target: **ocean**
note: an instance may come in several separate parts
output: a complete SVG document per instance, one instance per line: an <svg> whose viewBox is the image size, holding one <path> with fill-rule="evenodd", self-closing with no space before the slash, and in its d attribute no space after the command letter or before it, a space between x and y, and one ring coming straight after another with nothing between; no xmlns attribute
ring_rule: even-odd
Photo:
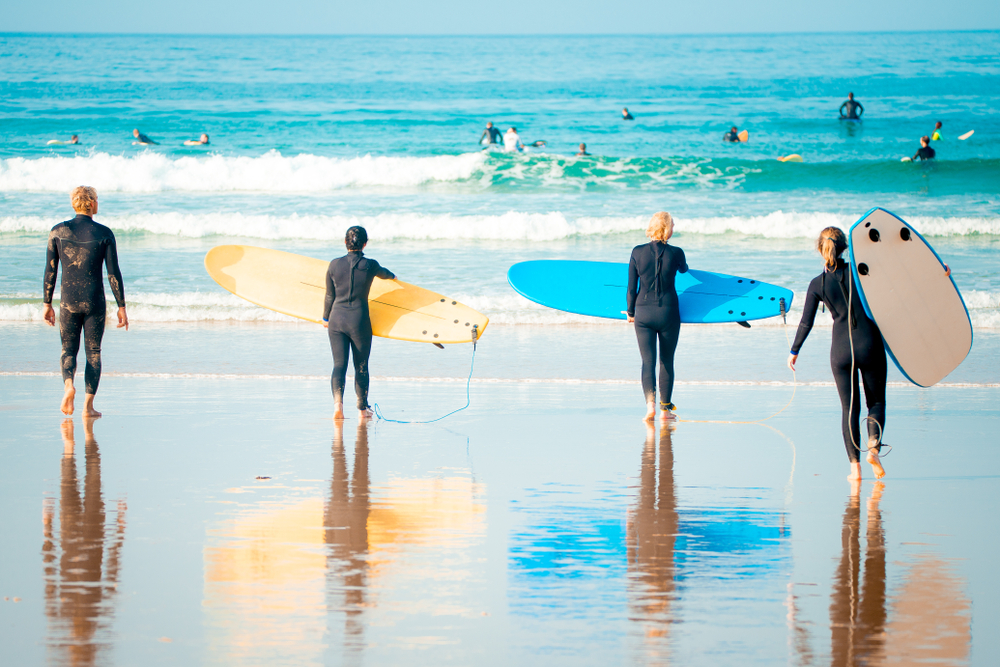
<svg viewBox="0 0 1000 667"><path fill-rule="evenodd" d="M364 224L372 238L368 252L404 279L458 298L489 315L493 324L557 326L600 322L533 305L510 290L504 276L511 263L540 257L625 261L653 212L667 209L677 220L675 243L686 250L691 267L772 281L795 290L794 317L809 279L821 270L813 239L827 225L846 227L874 205L888 208L914 225L951 265L977 330L1000 328L1000 273L995 259L1000 235L1000 32L633 37L250 37L0 35L2 145L0 149L1 321L22 323L41 319L41 276L47 230L72 215L67 192L80 183L96 187L102 200L98 219L116 232L133 323L289 321L225 293L202 268L203 254L214 245L238 242L328 258L340 255L345 228ZM477 141L487 121L547 144L519 155L481 150ZM939 119L944 125L933 164L902 163ZM840 122L836 111L849 91L865 106L863 123ZM725 144L720 137L732 124L751 133L747 144ZM133 146L133 127L161 143L157 146ZM210 146L182 146L204 132L211 136ZM781 163L776 157L801 153L804 163ZM46 145L78 133L78 145ZM586 143L592 157L574 157L578 143ZM620 119L623 106L635 114L632 123Z"/></svg>

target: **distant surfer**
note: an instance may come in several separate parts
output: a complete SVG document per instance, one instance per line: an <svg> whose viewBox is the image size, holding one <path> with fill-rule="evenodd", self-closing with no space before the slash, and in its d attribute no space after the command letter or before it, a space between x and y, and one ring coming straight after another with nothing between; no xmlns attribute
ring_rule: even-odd
<svg viewBox="0 0 1000 667"><path fill-rule="evenodd" d="M510 127L503 136L504 149L508 152L519 152L524 150L524 146L517 132L516 127Z"/></svg>
<svg viewBox="0 0 1000 667"><path fill-rule="evenodd" d="M647 406L646 422L652 421L656 416L657 358L657 344L659 344L659 381L661 420L666 421L675 419L672 395L674 380L674 357L681 324L675 280L677 272L686 273L688 268L683 250L667 243L673 233L674 226L671 214L659 211L652 216L646 231L650 243L635 247L631 253L627 294L627 321L634 324L642 361L641 380Z"/></svg>
<svg viewBox="0 0 1000 667"><path fill-rule="evenodd" d="M43 284L43 319L49 326L55 326L55 314L52 304L58 269L62 265L59 317L62 344L61 367L65 391L61 406L62 412L68 416L73 414L75 394L74 381L82 333L86 358L85 377L85 417L100 417L93 404L101 376L101 344L105 328L106 310L102 264L107 268L109 284L118 306L118 328L129 329L122 276L119 266L115 237L111 229L94 221L93 217L98 211L97 194L93 187L79 186L71 192L71 202L77 217L53 227L49 236Z"/></svg>
<svg viewBox="0 0 1000 667"><path fill-rule="evenodd" d="M375 278L390 280L397 278L394 274L362 254L368 240L367 231L358 225L347 229L345 237L347 255L330 261L326 277L326 292L322 321L328 332L334 363L332 378L332 389L335 405L334 419L344 419L344 396L348 358L352 358L355 374L355 389L360 420L370 419L372 413L367 401L369 386L369 360L373 336L368 301L370 289Z"/></svg>
<svg viewBox="0 0 1000 667"><path fill-rule="evenodd" d="M741 142L739 135L737 126L732 126L729 132L725 133L723 137L724 141L729 142Z"/></svg>
<svg viewBox="0 0 1000 667"><path fill-rule="evenodd" d="M841 106L839 110L841 120L860 120L864 110L863 106L859 102L855 101L853 92L849 92L848 98Z"/></svg>
<svg viewBox="0 0 1000 667"><path fill-rule="evenodd" d="M934 141L940 140L943 138L941 134L941 130L943 126L942 121L936 122L934 130L931 135L931 140Z"/></svg>
<svg viewBox="0 0 1000 667"><path fill-rule="evenodd" d="M70 139L66 141L58 140L50 140L46 143L49 145L71 145L79 143L79 139L78 135L73 134Z"/></svg>
<svg viewBox="0 0 1000 667"><path fill-rule="evenodd" d="M187 146L208 145L210 142L209 137L206 133L202 133L198 140L188 140L184 141L184 145Z"/></svg>
<svg viewBox="0 0 1000 667"><path fill-rule="evenodd" d="M924 135L920 140L921 147L917 151L911 159L912 161L921 160L929 160L934 159L936 155L936 150L929 146L930 140L929 136Z"/></svg>
<svg viewBox="0 0 1000 667"><path fill-rule="evenodd" d="M587 152L585 143L581 143L580 145L579 143L579 150L576 154L576 156L590 156L591 154Z"/></svg>
<svg viewBox="0 0 1000 667"><path fill-rule="evenodd" d="M486 123L486 127L480 138L479 143L482 144L484 139L486 139L486 144L491 145L500 144L502 140L500 131L494 127L493 123L491 121Z"/></svg>
<svg viewBox="0 0 1000 667"><path fill-rule="evenodd" d="M848 264L840 257L847 248L846 235L838 227L828 227L821 232L816 246L824 261L824 271L811 281L807 292L800 324L788 358L788 366L794 371L799 352L811 330L819 304L824 303L834 319L830 357L832 370L842 406L842 434L852 471L848 479L858 482L861 478L860 453L867 450L867 459L876 478L881 479L885 474L879 456L885 424L887 363L882 335L876 323L868 317L862 304ZM867 440L861 440L859 424L861 400L858 384L858 370L861 374L867 408Z"/></svg>
<svg viewBox="0 0 1000 667"><path fill-rule="evenodd" d="M634 117L629 111L626 106L626 108L623 108L622 113L622 119L626 121L633 121Z"/></svg>
<svg viewBox="0 0 1000 667"><path fill-rule="evenodd" d="M133 135L135 138L137 143L141 145L158 145L158 142L152 140L146 135L142 133L137 128L133 130Z"/></svg>

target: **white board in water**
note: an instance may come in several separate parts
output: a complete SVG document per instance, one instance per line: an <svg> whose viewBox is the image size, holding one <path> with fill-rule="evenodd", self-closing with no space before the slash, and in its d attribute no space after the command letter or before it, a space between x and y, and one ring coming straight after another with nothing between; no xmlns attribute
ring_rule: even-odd
<svg viewBox="0 0 1000 667"><path fill-rule="evenodd" d="M967 309L955 283L946 273L944 264L930 245L906 222L884 209L874 207L850 228L849 243L852 272L866 313L875 321L882 333L888 352L902 373L916 385L927 387L939 382L962 362L971 348L973 336L971 323Z"/></svg>

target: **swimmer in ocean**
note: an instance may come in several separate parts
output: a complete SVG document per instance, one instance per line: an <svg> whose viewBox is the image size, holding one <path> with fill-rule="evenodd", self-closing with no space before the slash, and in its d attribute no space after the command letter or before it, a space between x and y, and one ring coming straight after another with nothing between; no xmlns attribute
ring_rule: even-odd
<svg viewBox="0 0 1000 667"><path fill-rule="evenodd" d="M936 122L934 130L931 136L931 140L933 141L942 140L941 130L943 125L941 121Z"/></svg>
<svg viewBox="0 0 1000 667"><path fill-rule="evenodd" d="M479 143L482 143L484 138L488 139L487 144L490 145L495 145L501 143L502 138L499 130L495 128L491 121L486 123L486 127L479 139Z"/></svg>
<svg viewBox="0 0 1000 667"><path fill-rule="evenodd" d="M62 275L59 314L60 332L62 343L61 367L65 391L61 406L62 412L68 416L73 415L75 394L74 380L82 334L86 357L85 379L86 397L84 417L95 418L102 416L93 406L101 375L101 346L106 320L106 303L102 265L106 266L110 285L117 304L117 327L129 330L122 276L119 266L115 237L111 229L92 220L98 209L97 194L93 187L79 186L71 192L71 202L77 217L53 227L49 236L43 284L43 319L50 326L55 326L56 317L52 304L58 269L62 265Z"/></svg>
<svg viewBox="0 0 1000 667"><path fill-rule="evenodd" d="M198 140L186 140L183 144L187 146L200 145L208 145L210 142L209 137L206 133L202 133Z"/></svg>
<svg viewBox="0 0 1000 667"><path fill-rule="evenodd" d="M729 142L739 142L741 141L738 135L738 129L736 126L732 126L729 132L725 133L723 137L724 141Z"/></svg>
<svg viewBox="0 0 1000 667"><path fill-rule="evenodd" d="M920 138L921 146L911 159L912 161L916 161L917 159L924 160L930 160L935 158L936 154L935 150L929 146L930 138L926 135Z"/></svg>
<svg viewBox="0 0 1000 667"><path fill-rule="evenodd" d="M591 154L587 152L585 143L581 143L579 146L579 150L576 154L576 156L590 156Z"/></svg>
<svg viewBox="0 0 1000 667"><path fill-rule="evenodd" d="M622 113L622 119L626 121L630 121L635 120L633 116L629 111L626 106L626 108L623 108Z"/></svg>
<svg viewBox="0 0 1000 667"><path fill-rule="evenodd" d="M142 144L158 145L158 142L156 142L151 139L146 135L141 133L137 128L133 130L133 135L135 138L137 143Z"/></svg>
<svg viewBox="0 0 1000 667"><path fill-rule="evenodd" d="M855 101L853 92L849 92L848 98L841 106L839 111L841 119L854 120L859 120L864 111L863 107L859 102Z"/></svg>
<svg viewBox="0 0 1000 667"><path fill-rule="evenodd" d="M505 152L519 152L524 150L524 146L520 139L519 135L517 133L516 127L510 127L504 135L503 140Z"/></svg>
<svg viewBox="0 0 1000 667"><path fill-rule="evenodd" d="M79 136L74 134L70 139L66 141L56 140L50 140L46 143L49 145L71 145L79 143Z"/></svg>

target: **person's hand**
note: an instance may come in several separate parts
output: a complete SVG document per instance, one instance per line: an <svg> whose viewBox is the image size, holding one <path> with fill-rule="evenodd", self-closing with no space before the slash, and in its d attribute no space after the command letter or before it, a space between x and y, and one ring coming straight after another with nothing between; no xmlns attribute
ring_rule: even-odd
<svg viewBox="0 0 1000 667"><path fill-rule="evenodd" d="M626 315L627 322L630 323L634 323L634 315L628 315L627 311L621 311L621 313Z"/></svg>
<svg viewBox="0 0 1000 667"><path fill-rule="evenodd" d="M55 313L53 308L50 303L46 303L43 307L43 320L50 326L55 326Z"/></svg>
<svg viewBox="0 0 1000 667"><path fill-rule="evenodd" d="M129 323L126 311L126 307L123 306L119 308L117 313L118 323L116 328L124 328L128 330Z"/></svg>
<svg viewBox="0 0 1000 667"><path fill-rule="evenodd" d="M788 367L794 372L796 371L795 365L797 360L798 354L790 354L788 358L787 363Z"/></svg>
<svg viewBox="0 0 1000 667"><path fill-rule="evenodd" d="M945 269L945 273L946 277L949 277L951 275L951 271L950 267L946 264L944 265Z"/></svg>
<svg viewBox="0 0 1000 667"><path fill-rule="evenodd" d="M325 320L321 322L323 327L328 329L328 321Z"/></svg>

